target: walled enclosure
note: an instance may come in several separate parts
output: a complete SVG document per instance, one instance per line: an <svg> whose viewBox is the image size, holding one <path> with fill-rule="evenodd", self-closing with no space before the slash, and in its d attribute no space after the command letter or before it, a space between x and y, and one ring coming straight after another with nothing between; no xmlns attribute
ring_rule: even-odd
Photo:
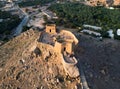
<svg viewBox="0 0 120 89"><path fill-rule="evenodd" d="M57 33L56 28L57 27L53 24L51 25L46 25L46 27L45 32L48 33L43 36L47 38L43 40L46 42L46 43L51 45L52 48L53 46L53 50L59 54L59 53L63 55L61 56L62 60L62 63L66 73L67 74L71 77L74 77L75 78L79 76L79 74L80 76L79 71L76 65L77 63L77 59L75 57L74 58L72 54L74 53L74 47L78 44L78 40L74 35L72 32L64 30L61 30L61 31ZM49 39L53 38L52 39L52 40ZM52 43L54 44L51 44Z"/></svg>
<svg viewBox="0 0 120 89"><path fill-rule="evenodd" d="M46 32L52 35L53 34L54 35L55 34L57 35L53 37L54 43L54 45L53 46L55 51L59 53L68 52L66 53L72 54L75 46L78 42L78 41L74 35L74 34L70 32L65 30L61 30L60 33L57 33L56 30L56 25L54 24L49 24L51 25L46 25L46 27L45 32ZM60 36L60 39L57 40L56 36ZM61 40L63 41L60 41Z"/></svg>
<svg viewBox="0 0 120 89"><path fill-rule="evenodd" d="M56 25L54 24L48 24L50 25L46 25L46 27L45 32L53 34L57 33L56 32Z"/></svg>

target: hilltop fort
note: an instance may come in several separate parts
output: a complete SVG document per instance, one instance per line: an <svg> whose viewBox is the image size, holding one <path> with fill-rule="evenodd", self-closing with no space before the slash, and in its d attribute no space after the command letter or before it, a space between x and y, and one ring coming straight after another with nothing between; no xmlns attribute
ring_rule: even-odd
<svg viewBox="0 0 120 89"><path fill-rule="evenodd" d="M63 56L62 60L60 59L62 61L64 68L66 72L71 77L78 77L79 75L79 71L76 65L77 64L77 60L74 56L74 49L78 42L77 38L74 36L74 34L69 31L63 30L57 30L56 25L54 24L48 24L47 26L46 24L46 29L42 32L39 41L40 39L40 42L48 44L52 46L55 52L63 54Z"/></svg>

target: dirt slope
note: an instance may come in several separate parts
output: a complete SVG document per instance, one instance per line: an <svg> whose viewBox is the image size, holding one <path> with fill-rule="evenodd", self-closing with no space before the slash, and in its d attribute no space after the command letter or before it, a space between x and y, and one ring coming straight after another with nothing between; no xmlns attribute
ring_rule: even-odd
<svg viewBox="0 0 120 89"><path fill-rule="evenodd" d="M12 40L0 47L0 89L74 89L78 88L80 84L80 80L76 79L69 78L66 74L63 68L63 66L60 60L62 55L55 52L54 53L53 47L49 45L41 43L37 43L37 41L36 41L40 36L40 32L31 30L28 31L24 33Z"/></svg>

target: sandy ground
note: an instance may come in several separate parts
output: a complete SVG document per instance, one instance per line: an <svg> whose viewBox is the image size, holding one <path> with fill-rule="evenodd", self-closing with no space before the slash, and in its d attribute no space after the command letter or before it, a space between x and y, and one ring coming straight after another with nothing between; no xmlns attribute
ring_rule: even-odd
<svg viewBox="0 0 120 89"><path fill-rule="evenodd" d="M91 37L90 36L81 34L82 35L78 37L79 41L79 44L76 50L76 56L79 60L78 67L79 67L81 63L81 65L83 68L84 74L85 72L86 79L90 88L91 89L120 89L120 48L120 41L109 39L103 39L103 41L100 41L95 38Z"/></svg>

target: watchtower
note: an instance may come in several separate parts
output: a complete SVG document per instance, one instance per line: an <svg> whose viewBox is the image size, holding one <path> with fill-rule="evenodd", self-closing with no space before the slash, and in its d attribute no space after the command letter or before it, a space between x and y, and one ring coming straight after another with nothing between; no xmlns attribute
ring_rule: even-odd
<svg viewBox="0 0 120 89"><path fill-rule="evenodd" d="M65 52L66 52L71 54L73 51L73 40L71 39L65 39L63 43L62 44L62 50L60 51Z"/></svg>
<svg viewBox="0 0 120 89"><path fill-rule="evenodd" d="M56 32L56 25L54 24L50 24L46 25L45 33L46 32L51 34L55 34Z"/></svg>

